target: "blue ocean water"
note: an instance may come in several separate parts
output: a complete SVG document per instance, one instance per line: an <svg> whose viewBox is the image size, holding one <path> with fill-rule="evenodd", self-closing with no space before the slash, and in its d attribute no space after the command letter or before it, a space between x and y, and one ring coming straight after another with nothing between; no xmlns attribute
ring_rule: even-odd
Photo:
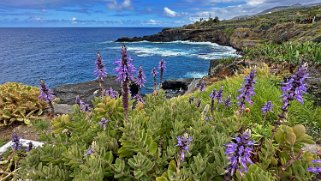
<svg viewBox="0 0 321 181"><path fill-rule="evenodd" d="M161 31L161 28L0 28L0 83L9 82L20 82L37 86L39 79L44 79L50 87L71 83L78 83L96 79L94 73L96 54L100 50L109 75L115 75L114 70L115 66L113 62L120 57L120 48L122 44L113 41L120 37L128 37L149 35ZM196 43L185 41L180 41L164 43L157 42L155 43L143 41L142 42L126 43L130 56L134 59L133 63L137 67L141 64L147 77L147 83L143 91L145 93L152 91L152 80L151 71L154 66L158 66L158 62L163 58L167 64L167 69L163 79L168 79L187 78L192 77L197 78L206 75L209 67L209 60L230 56L236 56L235 50L229 47L221 46L207 42Z"/></svg>

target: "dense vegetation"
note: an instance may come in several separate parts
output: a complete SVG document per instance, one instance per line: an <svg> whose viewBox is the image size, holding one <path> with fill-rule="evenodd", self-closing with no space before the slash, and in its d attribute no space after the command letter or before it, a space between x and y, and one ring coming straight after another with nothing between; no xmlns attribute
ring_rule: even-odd
<svg viewBox="0 0 321 181"><path fill-rule="evenodd" d="M297 65L302 64L302 60L312 62L319 64L321 63L321 44L319 43L307 42L303 43L293 42L288 42L281 44L274 44L268 43L258 46L251 48L246 48L244 52L245 54L245 58L251 60L261 60L268 61L276 63L291 63Z"/></svg>
<svg viewBox="0 0 321 181"><path fill-rule="evenodd" d="M229 158L225 153L227 143L234 144L233 137L244 137L244 133L251 132L254 143L250 158L254 164L247 164L248 172L240 172L241 166L232 177L238 180L310 180L315 176L306 170L313 165L312 160L319 157L313 152L316 148L312 149L314 141L319 139L321 108L313 106L313 102L306 96L304 104L294 101L292 102L285 122L273 133L273 126L282 106L280 83L280 78L270 74L267 66L256 70L257 76L253 79L257 82L254 87L253 105L246 104L242 113L237 102L238 91L242 85L244 75L239 75L216 83L208 87L202 92L198 91L192 94L166 100L163 92L159 91L156 95L146 95L144 104L138 103L135 109L129 109L127 122L124 118L122 102L121 98L113 98L106 96L94 99L92 111L83 111L79 105L75 105L72 114L59 116L54 119L51 126L52 132L43 134L41 139L47 143L44 147L31 150L25 159L19 162L19 170L15 177L36 180L161 180L219 180L228 179ZM221 90L221 101L215 99L214 108L210 96L214 89ZM268 100L273 104L272 112L262 113L262 108ZM182 149L179 140L191 138L184 142L188 149ZM225 103L231 95L231 104ZM129 101L129 108L133 105L135 101Z"/></svg>
<svg viewBox="0 0 321 181"><path fill-rule="evenodd" d="M275 12L250 16L249 17L237 18L231 20L215 21L213 19L203 20L203 19L194 23L177 29L177 30L192 29L199 30L192 33L192 36L197 37L193 41L204 41L204 39L221 44L227 44L243 50L247 47L253 47L260 44L271 43L283 43L289 41L305 42L306 41L321 42L321 10L319 6L294 8Z"/></svg>

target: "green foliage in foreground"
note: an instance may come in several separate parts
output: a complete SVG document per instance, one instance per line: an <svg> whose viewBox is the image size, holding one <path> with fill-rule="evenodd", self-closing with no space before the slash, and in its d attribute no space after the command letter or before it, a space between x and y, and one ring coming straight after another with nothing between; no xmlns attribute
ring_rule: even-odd
<svg viewBox="0 0 321 181"><path fill-rule="evenodd" d="M8 83L0 85L0 127L3 126L9 125L15 122L23 122L26 124L30 124L30 121L43 113L43 110L48 106L45 102L38 99L39 92L36 87L27 86L19 83Z"/></svg>
<svg viewBox="0 0 321 181"><path fill-rule="evenodd" d="M153 180L161 181L176 180L224 180L225 167L229 164L225 152L225 146L240 129L250 128L253 134L252 139L256 140L255 152L252 158L255 164L250 166L248 174L241 176L238 172L234 179L247 181L266 180L309 180L314 176L306 171L312 160L317 156L303 150L304 144L314 144L313 139L307 133L318 132L321 122L320 117L321 109L313 107L311 101L306 101L304 105L294 103L291 108L287 124L280 127L272 138L272 123L276 118L281 104L280 99L279 79L261 70L255 87L254 106L248 106L248 112L238 116L236 102L237 91L241 86L244 76L239 76L219 82L211 86L204 92L166 100L162 91L157 96L149 95L145 98L146 105L138 105L135 110L130 111L128 123L124 122L121 99L112 99L105 97L94 100L94 110L90 113L85 113L80 111L77 105L71 115L63 115L52 121L52 134L43 136L47 143L44 147L32 150L24 160L17 176L24 179L41 180ZM233 106L227 109L222 105L216 107L214 113L208 112L209 94L213 89L224 86L224 97L231 94L233 98ZM177 136L182 135L185 131L193 138L184 162L181 162L178 155ZM267 100L272 101L275 106L274 112L265 117L261 114L261 108ZM110 120L105 131L98 123L103 116ZM189 96L194 96L196 100L202 98L202 103L199 109L194 102L189 103ZM87 149L94 149L94 154L87 155Z"/></svg>
<svg viewBox="0 0 321 181"><path fill-rule="evenodd" d="M288 43L279 44L275 44L267 43L263 45L245 49L245 58L254 59L270 60L274 62L289 62L295 64L299 64L303 61L301 60L313 62L320 64L321 62L321 43L307 42L303 43L295 42L286 42Z"/></svg>

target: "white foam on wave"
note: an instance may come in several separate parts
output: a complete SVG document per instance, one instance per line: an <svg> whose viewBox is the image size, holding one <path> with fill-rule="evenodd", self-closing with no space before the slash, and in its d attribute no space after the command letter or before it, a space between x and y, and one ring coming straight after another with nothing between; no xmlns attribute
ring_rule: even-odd
<svg viewBox="0 0 321 181"><path fill-rule="evenodd" d="M105 41L103 42L98 43L100 44L107 44L115 42L113 41Z"/></svg>
<svg viewBox="0 0 321 181"><path fill-rule="evenodd" d="M145 41L131 42L126 42L128 51L132 52L139 57L159 56L166 57L182 56L185 57L195 57L201 59L207 60L218 59L228 57L237 57L236 50L231 47L218 45L219 44L208 42L199 42L183 41L161 42L152 42L143 40ZM195 49L193 49L192 45L208 46L212 49L212 52L206 53L200 53ZM165 46L161 46L161 44L180 44L191 45L190 48L179 47L174 49ZM108 47L111 49L118 49L121 47Z"/></svg>
<svg viewBox="0 0 321 181"><path fill-rule="evenodd" d="M156 47L130 47L129 45L128 50L134 52L137 56L142 57L154 56L156 55L165 57L178 56L188 56L189 54L189 52L185 52L176 50L173 50Z"/></svg>
<svg viewBox="0 0 321 181"><path fill-rule="evenodd" d="M183 76L186 78L203 78L203 77L208 75L208 73L206 72L188 72Z"/></svg>

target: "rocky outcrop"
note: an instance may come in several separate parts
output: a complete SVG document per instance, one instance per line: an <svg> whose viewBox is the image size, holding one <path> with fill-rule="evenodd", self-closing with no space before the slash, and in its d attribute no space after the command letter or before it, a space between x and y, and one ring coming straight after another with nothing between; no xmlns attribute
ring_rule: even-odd
<svg viewBox="0 0 321 181"><path fill-rule="evenodd" d="M234 46L234 45L230 43L229 36L220 29L193 29L179 28L175 28L173 29L165 29L163 30L159 33L153 35L140 37L135 37L131 38L127 37L123 37L116 40L116 42L132 42L141 41L146 40L144 41L159 42L167 42L180 40L184 41L189 40L187 41L202 42L210 42L220 44L220 45L231 46L240 51L240 47Z"/></svg>
<svg viewBox="0 0 321 181"><path fill-rule="evenodd" d="M194 89L194 86L193 86L198 79L188 78L186 79L168 80L164 81L162 85L162 89L165 90L166 96L168 98L176 97L177 96L182 95L188 92L191 92L192 89Z"/></svg>
<svg viewBox="0 0 321 181"><path fill-rule="evenodd" d="M209 71L208 72L208 76L211 77L223 78L229 76L231 76L242 71L244 67L248 67L250 64L249 62L233 60L226 60L222 59L224 60L212 60L210 63Z"/></svg>
<svg viewBox="0 0 321 181"><path fill-rule="evenodd" d="M67 104L71 105L75 103L75 98L78 94L82 100L89 104L90 104L94 97L94 92L98 90L99 86L99 82L94 80L95 81L91 81L82 83L74 84L70 84L59 86L53 89L55 96L59 98L59 103L62 104ZM120 84L115 81L116 77L110 76L104 80L103 86L107 89L111 87L115 90L119 92L120 92Z"/></svg>

